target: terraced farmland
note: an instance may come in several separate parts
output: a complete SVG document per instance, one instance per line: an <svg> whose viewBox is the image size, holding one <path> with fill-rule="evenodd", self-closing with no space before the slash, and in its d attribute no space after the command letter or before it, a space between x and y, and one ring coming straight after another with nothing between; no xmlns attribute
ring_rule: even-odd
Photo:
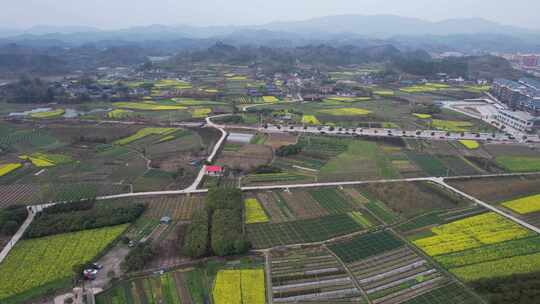
<svg viewBox="0 0 540 304"><path fill-rule="evenodd" d="M318 247L319 248L289 250L285 251L272 251L270 258L270 269L272 285L273 303L297 303L303 301L326 301L331 302L332 300L347 301L354 301L354 303L365 303L360 292L355 286L352 279L336 258L325 249Z"/></svg>

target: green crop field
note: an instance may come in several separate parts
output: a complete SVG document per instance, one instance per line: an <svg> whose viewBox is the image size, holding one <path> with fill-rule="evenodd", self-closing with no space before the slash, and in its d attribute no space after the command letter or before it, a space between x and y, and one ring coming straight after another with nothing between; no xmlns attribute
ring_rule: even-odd
<svg viewBox="0 0 540 304"><path fill-rule="evenodd" d="M469 131L473 124L469 122L465 121L458 121L444 120L435 119L431 120L431 127L441 130L455 132L464 132Z"/></svg>
<svg viewBox="0 0 540 304"><path fill-rule="evenodd" d="M383 231L355 237L350 241L336 244L329 246L329 249L336 253L345 263L349 263L367 258L371 256L380 254L400 247L404 245L404 243L391 233L387 231Z"/></svg>
<svg viewBox="0 0 540 304"><path fill-rule="evenodd" d="M503 167L508 170L514 172L523 172L536 171L540 171L540 157L528 157L506 156L500 156L496 158L496 162Z"/></svg>
<svg viewBox="0 0 540 304"><path fill-rule="evenodd" d="M388 224L390 224L395 222L400 218L396 215L390 210L381 202L377 201L370 201L370 202L366 204L366 208L371 212L378 218L384 222Z"/></svg>
<svg viewBox="0 0 540 304"><path fill-rule="evenodd" d="M447 169L441 161L435 157L428 154L424 154L408 151L407 155L410 160L414 162L424 171L430 176L446 176L447 172Z"/></svg>
<svg viewBox="0 0 540 304"><path fill-rule="evenodd" d="M0 266L0 302L5 303L15 303L37 295L51 288L64 286L69 283L73 275L72 267L90 261L120 235L124 232L128 225L117 226L63 234L40 238L25 240L19 242Z"/></svg>
<svg viewBox="0 0 540 304"><path fill-rule="evenodd" d="M344 196L338 193L337 190L328 188L321 189L309 191L310 195L324 208L331 214L345 213L352 210L352 205L346 200Z"/></svg>
<svg viewBox="0 0 540 304"><path fill-rule="evenodd" d="M267 248L280 245L315 242L325 240L334 237L351 233L363 229L358 223L346 214L340 214L323 217L315 219L303 220L274 224L268 223L255 224L247 225L248 237L252 244L256 248Z"/></svg>
<svg viewBox="0 0 540 304"><path fill-rule="evenodd" d="M157 135L166 136L177 131L177 129L171 128L145 128L140 130L136 133L128 137L116 141L115 144L122 145L126 145L133 142L141 139L148 136L153 135Z"/></svg>
<svg viewBox="0 0 540 304"><path fill-rule="evenodd" d="M482 303L462 286L458 283L451 283L439 288L433 290L429 292L402 303L405 304L471 304Z"/></svg>
<svg viewBox="0 0 540 304"><path fill-rule="evenodd" d="M320 171L321 177L326 180L338 179L342 180L345 179L352 180L358 178L395 178L399 176L397 170L392 166L391 162L384 152L380 149L376 143L358 140L350 142L347 150L329 161L326 165L322 167Z"/></svg>

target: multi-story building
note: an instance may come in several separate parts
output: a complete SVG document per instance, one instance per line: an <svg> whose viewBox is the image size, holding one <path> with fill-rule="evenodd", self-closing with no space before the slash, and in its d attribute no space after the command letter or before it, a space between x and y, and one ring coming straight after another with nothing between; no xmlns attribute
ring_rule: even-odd
<svg viewBox="0 0 540 304"><path fill-rule="evenodd" d="M514 110L520 110L525 111L534 116L540 116L540 81L530 78L522 78L518 82L505 79L496 79L493 84L491 91L494 96Z"/></svg>
<svg viewBox="0 0 540 304"><path fill-rule="evenodd" d="M532 132L537 126L539 121L537 117L535 117L529 113L522 111L499 110L497 114L496 119L501 123L506 126L522 132Z"/></svg>
<svg viewBox="0 0 540 304"><path fill-rule="evenodd" d="M535 55L523 55L521 59L521 62L523 66L528 67L537 67L539 63L539 56Z"/></svg>

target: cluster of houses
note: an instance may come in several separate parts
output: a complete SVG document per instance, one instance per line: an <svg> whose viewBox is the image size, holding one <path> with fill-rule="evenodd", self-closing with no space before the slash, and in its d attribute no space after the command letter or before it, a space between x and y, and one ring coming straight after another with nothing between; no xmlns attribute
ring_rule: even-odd
<svg viewBox="0 0 540 304"><path fill-rule="evenodd" d="M499 110L496 118L504 124L518 130L525 132L532 132L540 127L540 81L530 78L523 78L518 81L514 81L506 79L496 79L492 84L491 94L501 102L507 105L509 110L503 109Z"/></svg>

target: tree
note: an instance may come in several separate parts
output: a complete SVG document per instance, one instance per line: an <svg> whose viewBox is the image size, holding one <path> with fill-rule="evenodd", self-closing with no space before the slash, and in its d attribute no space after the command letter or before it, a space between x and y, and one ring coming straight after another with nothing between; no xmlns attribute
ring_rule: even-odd
<svg viewBox="0 0 540 304"><path fill-rule="evenodd" d="M15 221L11 220L6 222L3 224L1 233L5 235L10 235L15 234L18 229L20 225Z"/></svg>
<svg viewBox="0 0 540 304"><path fill-rule="evenodd" d="M192 221L188 228L188 230L184 242L184 246L183 250L185 255L195 258L198 258L207 255L208 251L209 231L209 222L208 211L205 209L201 209L194 212L192 217Z"/></svg>
<svg viewBox="0 0 540 304"><path fill-rule="evenodd" d="M143 269L147 263L151 261L155 254L155 252L152 247L150 243L141 243L128 253L128 254L123 262L122 261L121 267L127 272L139 270Z"/></svg>

